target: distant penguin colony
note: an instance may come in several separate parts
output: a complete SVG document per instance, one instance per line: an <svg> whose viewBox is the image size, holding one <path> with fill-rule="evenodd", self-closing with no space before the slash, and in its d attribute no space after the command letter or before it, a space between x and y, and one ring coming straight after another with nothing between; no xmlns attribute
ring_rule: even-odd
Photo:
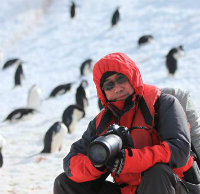
<svg viewBox="0 0 200 194"><path fill-rule="evenodd" d="M152 42L150 41L154 40L154 37L151 35L144 35L140 37L138 41L138 46L147 45L145 44Z"/></svg>
<svg viewBox="0 0 200 194"><path fill-rule="evenodd" d="M166 58L166 67L170 75L174 75L177 69L178 65L178 61L177 61L179 57L183 55L184 51L183 47L181 44L179 47L170 49L170 50L167 55Z"/></svg>
<svg viewBox="0 0 200 194"><path fill-rule="evenodd" d="M88 84L87 80L83 80L79 86L76 91L76 104L80 106L81 108L85 110L88 106L88 101L86 89L88 85Z"/></svg>
<svg viewBox="0 0 200 194"><path fill-rule="evenodd" d="M88 59L84 61L81 65L80 70L80 74L81 76L85 76L91 74L93 69L92 59Z"/></svg>
<svg viewBox="0 0 200 194"><path fill-rule="evenodd" d="M17 68L15 74L14 81L14 85L17 86L21 86L22 85L22 81L24 78L24 74L22 66L22 63L20 63Z"/></svg>
<svg viewBox="0 0 200 194"><path fill-rule="evenodd" d="M44 147L41 153L53 153L61 150L63 141L65 136L67 133L67 127L61 122L55 122L47 131L45 134L44 139Z"/></svg>
<svg viewBox="0 0 200 194"><path fill-rule="evenodd" d="M71 4L70 11L70 17L73 18L75 17L76 13L76 5L73 1Z"/></svg>
<svg viewBox="0 0 200 194"><path fill-rule="evenodd" d="M67 107L64 111L62 115L62 121L66 126L68 129L68 133L70 134L74 132L76 128L76 126L79 120L85 116L85 112L82 108L77 105L71 105Z"/></svg>
<svg viewBox="0 0 200 194"><path fill-rule="evenodd" d="M50 93L49 98L55 97L61 95L62 95L69 91L71 88L73 84L74 83L68 83L66 84L62 84L54 88Z"/></svg>
<svg viewBox="0 0 200 194"><path fill-rule="evenodd" d="M4 121L8 121L13 122L18 121L24 119L29 116L33 114L36 110L31 108L18 108L20 109L16 109L9 114Z"/></svg>
<svg viewBox="0 0 200 194"><path fill-rule="evenodd" d="M40 107L41 103L41 90L37 85L33 85L30 89L28 94L27 105L28 108L38 109Z"/></svg>
<svg viewBox="0 0 200 194"><path fill-rule="evenodd" d="M112 28L113 26L117 25L120 20L120 16L119 7L117 7L117 8L114 12L112 16L111 23Z"/></svg>
<svg viewBox="0 0 200 194"><path fill-rule="evenodd" d="M5 62L2 68L2 70L4 70L10 67L21 63L22 61L18 58L15 58L11 59Z"/></svg>

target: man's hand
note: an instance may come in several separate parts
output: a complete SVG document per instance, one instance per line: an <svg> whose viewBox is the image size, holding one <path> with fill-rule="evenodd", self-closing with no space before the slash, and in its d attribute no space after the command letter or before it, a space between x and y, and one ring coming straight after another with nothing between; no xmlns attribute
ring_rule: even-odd
<svg viewBox="0 0 200 194"><path fill-rule="evenodd" d="M125 151L123 148L118 154L114 160L113 161L109 161L106 166L107 166L110 171L117 174L120 174L123 169L125 161Z"/></svg>

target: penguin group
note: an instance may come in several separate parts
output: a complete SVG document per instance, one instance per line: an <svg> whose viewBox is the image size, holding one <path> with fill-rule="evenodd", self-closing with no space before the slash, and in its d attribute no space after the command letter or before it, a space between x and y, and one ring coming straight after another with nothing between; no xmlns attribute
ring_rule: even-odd
<svg viewBox="0 0 200 194"><path fill-rule="evenodd" d="M87 76L92 73L94 63L94 59L90 56L86 56L80 65L79 72L80 75L77 80L73 81L69 80L52 88L47 95L49 99L57 100L61 95L69 94L71 99L72 97L73 87L77 86L74 98L74 103L68 104L63 106L62 114L60 114L60 120L50 123L49 127L44 135L43 142L44 146L40 153L54 153L61 150L65 136L68 134L73 134L77 130L79 121L84 118L87 114L87 109L90 103L89 101L88 86ZM37 113L41 105L41 90L35 83L30 89L28 95L27 102L27 106L15 109L8 114L4 120L6 122L14 123L15 122L21 121ZM21 59L16 57L7 60L3 65L2 70L5 71L6 69L14 67L15 68L14 81L14 88L21 86L23 86L23 81L25 80L24 63L26 62ZM166 56L166 60L165 64L168 71L170 75L174 75L177 70L178 64L178 58L183 54L184 50L182 45L171 49ZM119 26L122 21L121 7L117 6L110 15L107 22L111 27L113 31L118 29L114 26ZM141 48L145 45L150 44L154 39L154 35L146 33L138 38L137 39L135 44L138 45L138 48ZM71 1L70 8L70 17L72 22L76 21L77 11L77 4L73 1ZM0 135L0 168L3 164L3 160L2 149L5 144L5 140ZM103 107L100 100L97 98L99 110L103 109ZM138 49L139 52L143 49ZM66 100L67 103L67 97Z"/></svg>
<svg viewBox="0 0 200 194"><path fill-rule="evenodd" d="M22 86L22 83L25 77L24 74L23 65L25 62L19 58L12 58L8 60L7 60L2 67L2 70L5 70L13 66L17 67L16 68L14 76L14 87L21 86Z"/></svg>

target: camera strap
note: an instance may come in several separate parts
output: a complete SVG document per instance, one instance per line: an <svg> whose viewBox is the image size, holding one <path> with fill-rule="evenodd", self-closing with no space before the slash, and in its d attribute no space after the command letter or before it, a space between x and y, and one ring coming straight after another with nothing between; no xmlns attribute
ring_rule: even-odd
<svg viewBox="0 0 200 194"><path fill-rule="evenodd" d="M139 107L141 111L145 121L145 123L151 126L152 126L153 120L153 118L145 101L143 97L143 95L140 99L139 103Z"/></svg>

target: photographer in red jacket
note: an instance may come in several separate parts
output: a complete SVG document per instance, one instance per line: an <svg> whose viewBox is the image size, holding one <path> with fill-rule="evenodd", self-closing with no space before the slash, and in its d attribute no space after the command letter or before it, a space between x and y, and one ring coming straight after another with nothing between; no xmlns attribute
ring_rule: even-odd
<svg viewBox="0 0 200 194"><path fill-rule="evenodd" d="M57 177L54 184L54 194L108 194L112 193L117 194L183 194L189 193L196 194L200 193L200 179L198 174L194 172L194 162L193 158L190 154L191 144L189 127L185 113L182 107L177 99L171 95L162 93L160 89L154 86L148 85L143 83L139 70L134 62L126 55L122 53L111 53L99 60L95 65L93 71L93 77L96 87L98 96L104 108L89 124L87 129L80 140L72 144L70 152L64 159L64 172ZM120 133L120 129L128 129L133 145L127 146L123 146L118 153L113 158L100 165L92 161L88 154L88 150L92 142L96 141L98 137L106 135L113 124L119 126L117 133ZM105 180L110 172L115 182L110 182ZM95 155L103 154L96 152Z"/></svg>

